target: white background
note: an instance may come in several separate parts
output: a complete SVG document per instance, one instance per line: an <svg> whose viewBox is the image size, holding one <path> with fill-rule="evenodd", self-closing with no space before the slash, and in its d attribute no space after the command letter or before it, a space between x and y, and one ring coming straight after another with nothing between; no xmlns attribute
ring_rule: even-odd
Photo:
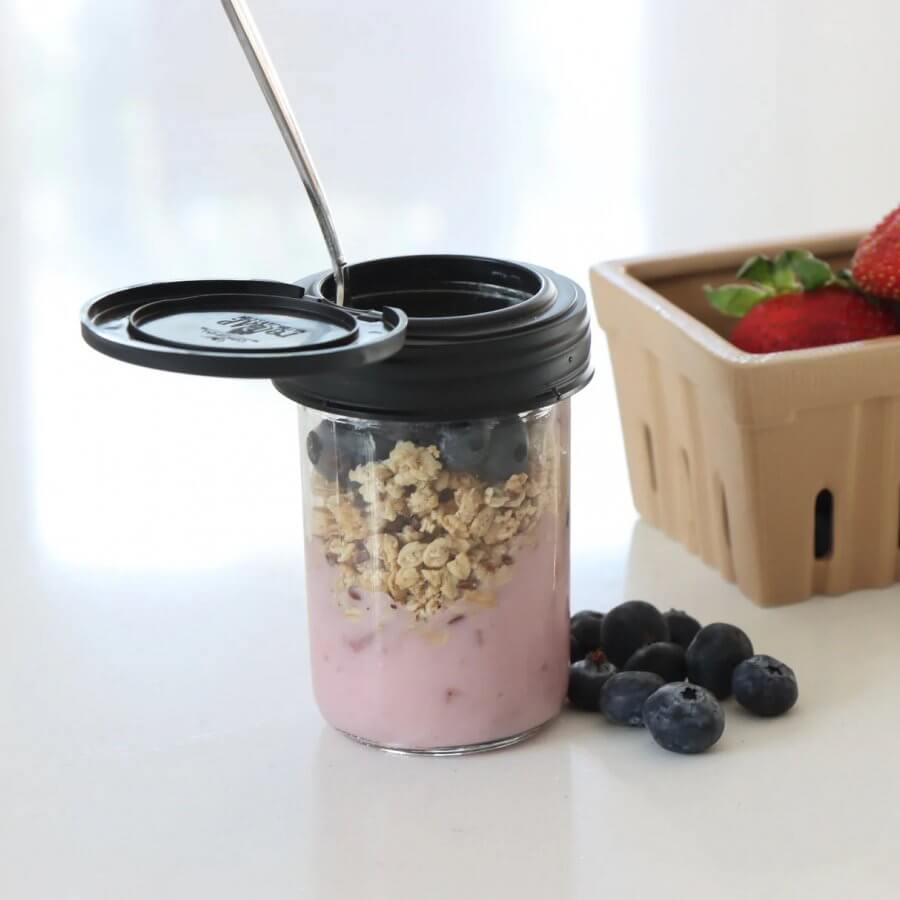
<svg viewBox="0 0 900 900"><path fill-rule="evenodd" d="M87 350L78 335L77 312L84 299L117 286L145 281L213 276L293 279L328 265L302 188L218 4L212 0L5 0L0 21L0 389L0 895L6 900L142 900L146 898L404 898L892 897L898 877L898 591L867 593L760 611L698 562L635 519L628 488L608 358L598 335L595 382L575 403L574 606L606 608L633 595L745 626L759 647L794 664L801 681L801 704L785 722L755 723L729 708L728 731L716 752L694 760L664 754L642 733L619 731L573 714L518 750L462 760L401 759L364 750L327 731L313 705L306 664L296 425L291 405L265 384L182 377L120 365ZM254 8L320 169L349 259L434 250L481 253L544 264L582 281L600 259L868 226L897 202L900 189L898 111L900 6L887 0L498 2L255 0Z"/></svg>

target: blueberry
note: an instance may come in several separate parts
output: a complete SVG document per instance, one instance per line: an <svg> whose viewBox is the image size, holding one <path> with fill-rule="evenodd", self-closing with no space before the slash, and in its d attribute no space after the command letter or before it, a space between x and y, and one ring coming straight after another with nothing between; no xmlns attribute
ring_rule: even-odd
<svg viewBox="0 0 900 900"><path fill-rule="evenodd" d="M581 659L590 652L602 648L602 622L604 617L603 613L589 610L584 610L574 614L570 620L570 648L573 655L571 661Z"/></svg>
<svg viewBox="0 0 900 900"><path fill-rule="evenodd" d="M669 627L670 641L680 645L686 650L692 640L701 627L700 623L686 612L675 609L671 609L662 615Z"/></svg>
<svg viewBox="0 0 900 900"><path fill-rule="evenodd" d="M650 695L664 685L663 679L655 673L630 671L611 675L602 688L600 699L600 710L608 720L616 724L624 724L632 726L643 726L642 712L644 703Z"/></svg>
<svg viewBox="0 0 900 900"><path fill-rule="evenodd" d="M380 423L373 431L372 435L374 443L374 459L379 461L387 459L394 448L398 440L406 439L405 434L404 423L391 423L391 426L384 423Z"/></svg>
<svg viewBox="0 0 900 900"><path fill-rule="evenodd" d="M788 711L798 700L798 686L795 674L788 666L767 655L755 655L740 663L733 672L732 687L736 700L749 711L757 715L768 717L780 715Z"/></svg>
<svg viewBox="0 0 900 900"><path fill-rule="evenodd" d="M593 711L599 711L601 690L606 682L616 671L615 667L607 661L602 651L595 651L570 666L569 671L568 697L571 705L579 709Z"/></svg>
<svg viewBox="0 0 900 900"><path fill-rule="evenodd" d="M635 600L623 603L609 611L604 618L602 633L602 645L609 658L615 665L622 667L639 647L658 641L668 641L669 635L668 628L664 619L657 609L649 603Z"/></svg>
<svg viewBox="0 0 900 900"><path fill-rule="evenodd" d="M438 444L444 466L451 471L480 473L488 455L490 439L490 427L485 421L447 425L441 431Z"/></svg>
<svg viewBox="0 0 900 900"><path fill-rule="evenodd" d="M398 439L411 441L416 444L423 447L432 446L439 446L440 430L434 423L418 422L412 423L404 423L404 431Z"/></svg>
<svg viewBox="0 0 900 900"><path fill-rule="evenodd" d="M336 480L342 484L346 484L350 470L371 458L375 451L375 440L367 430L355 428L345 423L326 419L307 435L306 446L308 457L318 472L328 480Z"/></svg>
<svg viewBox="0 0 900 900"><path fill-rule="evenodd" d="M372 432L375 443L375 459L380 460L386 459L399 441L409 441L420 446L439 445L439 434L437 428L429 423L423 423L399 421L382 421L374 424Z"/></svg>
<svg viewBox="0 0 900 900"><path fill-rule="evenodd" d="M725 722L723 710L714 696L701 686L684 683L673 683L660 688L648 698L643 707L644 723L657 744L669 751L686 754L700 753L708 749L718 741L724 730Z"/></svg>
<svg viewBox="0 0 900 900"><path fill-rule="evenodd" d="M517 416L500 422L492 429L487 455L481 468L482 475L485 481L492 484L503 482L513 475L526 471L529 449L528 429Z"/></svg>
<svg viewBox="0 0 900 900"><path fill-rule="evenodd" d="M751 641L743 631L735 626L721 623L714 623L701 628L690 644L686 652L687 670L689 680L710 690L717 698L722 699L730 695L732 687L732 676L737 665L753 655L753 649Z"/></svg>
<svg viewBox="0 0 900 900"><path fill-rule="evenodd" d="M624 667L624 671L643 671L656 673L666 682L683 681L686 677L686 670L685 649L678 644L670 642L656 642L640 648L629 658Z"/></svg>
<svg viewBox="0 0 900 900"><path fill-rule="evenodd" d="M306 443L307 454L310 461L314 466L319 467L320 463L324 464L323 453L327 442L330 438L330 434L327 430L328 423L323 421L313 430L307 434Z"/></svg>

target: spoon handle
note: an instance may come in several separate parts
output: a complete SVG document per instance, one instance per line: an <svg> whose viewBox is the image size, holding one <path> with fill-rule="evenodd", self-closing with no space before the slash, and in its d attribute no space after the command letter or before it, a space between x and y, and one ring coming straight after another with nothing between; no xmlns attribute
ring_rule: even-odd
<svg viewBox="0 0 900 900"><path fill-rule="evenodd" d="M336 302L343 307L347 294L347 267L324 191L279 77L244 0L221 0L222 4L300 175L319 223L330 257L336 285Z"/></svg>

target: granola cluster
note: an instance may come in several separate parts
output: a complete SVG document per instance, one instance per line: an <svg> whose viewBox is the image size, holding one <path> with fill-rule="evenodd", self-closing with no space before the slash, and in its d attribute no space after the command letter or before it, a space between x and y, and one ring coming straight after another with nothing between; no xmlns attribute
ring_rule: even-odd
<svg viewBox="0 0 900 900"><path fill-rule="evenodd" d="M312 531L323 543L327 562L339 569L338 586L353 599L354 588L387 593L395 606L404 608L423 620L462 598L484 603L486 588L503 580L504 572L514 564L515 555L553 497L552 469L535 453L528 472L513 475L504 483L489 486L471 473L445 470L437 447L399 441L384 461L367 463L351 470L346 488L316 475Z"/></svg>

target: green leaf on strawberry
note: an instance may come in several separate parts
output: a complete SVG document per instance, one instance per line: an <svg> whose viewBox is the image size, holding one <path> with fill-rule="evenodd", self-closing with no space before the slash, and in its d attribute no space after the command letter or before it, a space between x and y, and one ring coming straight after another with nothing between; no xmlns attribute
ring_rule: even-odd
<svg viewBox="0 0 900 900"><path fill-rule="evenodd" d="M795 251L787 250L778 254L774 261L774 284L776 293L792 292L801 288L798 276L793 266Z"/></svg>
<svg viewBox="0 0 900 900"><path fill-rule="evenodd" d="M774 290L760 285L738 284L731 284L718 287L705 286L704 292L711 305L726 315L740 317L747 313L752 307L774 295Z"/></svg>
<svg viewBox="0 0 900 900"><path fill-rule="evenodd" d="M835 281L835 277L829 265L806 250L789 250L779 255L779 259L784 256L786 266L795 275L800 287L805 291L813 291Z"/></svg>
<svg viewBox="0 0 900 900"><path fill-rule="evenodd" d="M854 285L845 272L835 275L827 263L817 258L810 251L799 249L790 249L781 252L772 259L764 255L756 255L746 260L736 273L738 278L745 279L744 283L723 285L719 287L705 286L705 294L712 306L728 316L741 317L760 302L780 295L817 290L825 286L838 285L854 290Z"/></svg>
<svg viewBox="0 0 900 900"><path fill-rule="evenodd" d="M737 272L737 277L741 279L746 279L762 285L774 287L774 264L768 257L761 255L757 255L747 259Z"/></svg>

